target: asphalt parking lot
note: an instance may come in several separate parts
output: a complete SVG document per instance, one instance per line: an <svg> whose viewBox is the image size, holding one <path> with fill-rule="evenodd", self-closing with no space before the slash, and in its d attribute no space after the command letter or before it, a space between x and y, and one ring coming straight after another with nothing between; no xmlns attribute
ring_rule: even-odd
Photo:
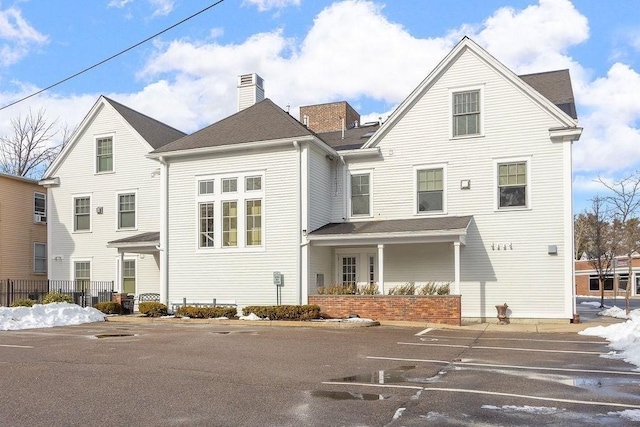
<svg viewBox="0 0 640 427"><path fill-rule="evenodd" d="M0 332L0 386L4 393L0 401L1 425L20 426L132 425L141 426L284 426L545 425L554 426L589 425L633 425L623 411L640 410L640 371L620 360L603 356L610 352L603 340L571 333L533 333L455 329L432 329L386 326L346 329L295 327L260 327L249 324L213 325L107 322L48 329Z"/></svg>

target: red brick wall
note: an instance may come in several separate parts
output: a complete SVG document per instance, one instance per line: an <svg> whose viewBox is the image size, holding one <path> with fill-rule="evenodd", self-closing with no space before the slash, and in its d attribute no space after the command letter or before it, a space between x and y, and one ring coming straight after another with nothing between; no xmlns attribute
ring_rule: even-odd
<svg viewBox="0 0 640 427"><path fill-rule="evenodd" d="M592 296L601 296L601 290L589 290L589 274L597 275L594 268L589 261L575 261L575 275L576 295L581 296L591 295ZM614 290L605 290L604 293L605 297L609 296L611 297L626 292L624 289L617 289L617 279L614 283ZM617 267L615 271L616 275L628 273L628 267L623 264L623 266ZM640 258L632 258L632 266L634 270L638 267L640 267ZM634 276L631 279L631 290L633 296L635 293L635 287ZM626 258L620 257L617 263L626 263ZM613 276L613 270L609 273Z"/></svg>
<svg viewBox="0 0 640 427"><path fill-rule="evenodd" d="M321 306L321 312L333 318L345 318L353 313L357 314L362 318L368 318L381 321L387 320L392 321L410 321L425 322L461 326L461 301L459 295L433 296L410 296L382 295L369 296L365 295L310 295L308 304L315 304Z"/></svg>

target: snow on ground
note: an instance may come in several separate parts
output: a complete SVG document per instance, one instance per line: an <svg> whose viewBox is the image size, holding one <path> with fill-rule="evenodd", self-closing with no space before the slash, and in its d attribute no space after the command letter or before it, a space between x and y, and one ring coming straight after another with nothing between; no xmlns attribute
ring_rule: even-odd
<svg viewBox="0 0 640 427"><path fill-rule="evenodd" d="M76 304L62 303L43 304L37 304L32 307L0 307L0 331L40 328L45 328L57 326L76 325L86 323L105 321L105 314L94 308L90 307L83 308Z"/></svg>

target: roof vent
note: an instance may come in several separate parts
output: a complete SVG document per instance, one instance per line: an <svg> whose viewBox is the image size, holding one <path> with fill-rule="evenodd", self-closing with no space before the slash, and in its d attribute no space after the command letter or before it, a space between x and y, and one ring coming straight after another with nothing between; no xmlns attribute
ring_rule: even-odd
<svg viewBox="0 0 640 427"><path fill-rule="evenodd" d="M238 111L245 109L264 99L264 80L258 75L254 73L250 74L243 74L238 77Z"/></svg>

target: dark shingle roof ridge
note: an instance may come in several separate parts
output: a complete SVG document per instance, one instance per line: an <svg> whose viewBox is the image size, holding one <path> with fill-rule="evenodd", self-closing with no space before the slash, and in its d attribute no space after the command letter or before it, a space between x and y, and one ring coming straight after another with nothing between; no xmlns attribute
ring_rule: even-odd
<svg viewBox="0 0 640 427"><path fill-rule="evenodd" d="M103 98L111 104L132 127L144 137L146 132L138 126L137 127L136 119L142 120L151 125L157 128L161 128L166 131L170 132L174 132L180 135L180 137L188 134L154 118L140 112L131 108L108 97L103 95ZM154 148L158 148L158 146L166 145L176 139L172 139L171 141L163 141L159 145L154 141L148 141Z"/></svg>
<svg viewBox="0 0 640 427"><path fill-rule="evenodd" d="M551 70L539 72L523 74L518 75L518 77L526 77L540 75L557 73L564 72L569 72L569 71L568 67L563 69Z"/></svg>

